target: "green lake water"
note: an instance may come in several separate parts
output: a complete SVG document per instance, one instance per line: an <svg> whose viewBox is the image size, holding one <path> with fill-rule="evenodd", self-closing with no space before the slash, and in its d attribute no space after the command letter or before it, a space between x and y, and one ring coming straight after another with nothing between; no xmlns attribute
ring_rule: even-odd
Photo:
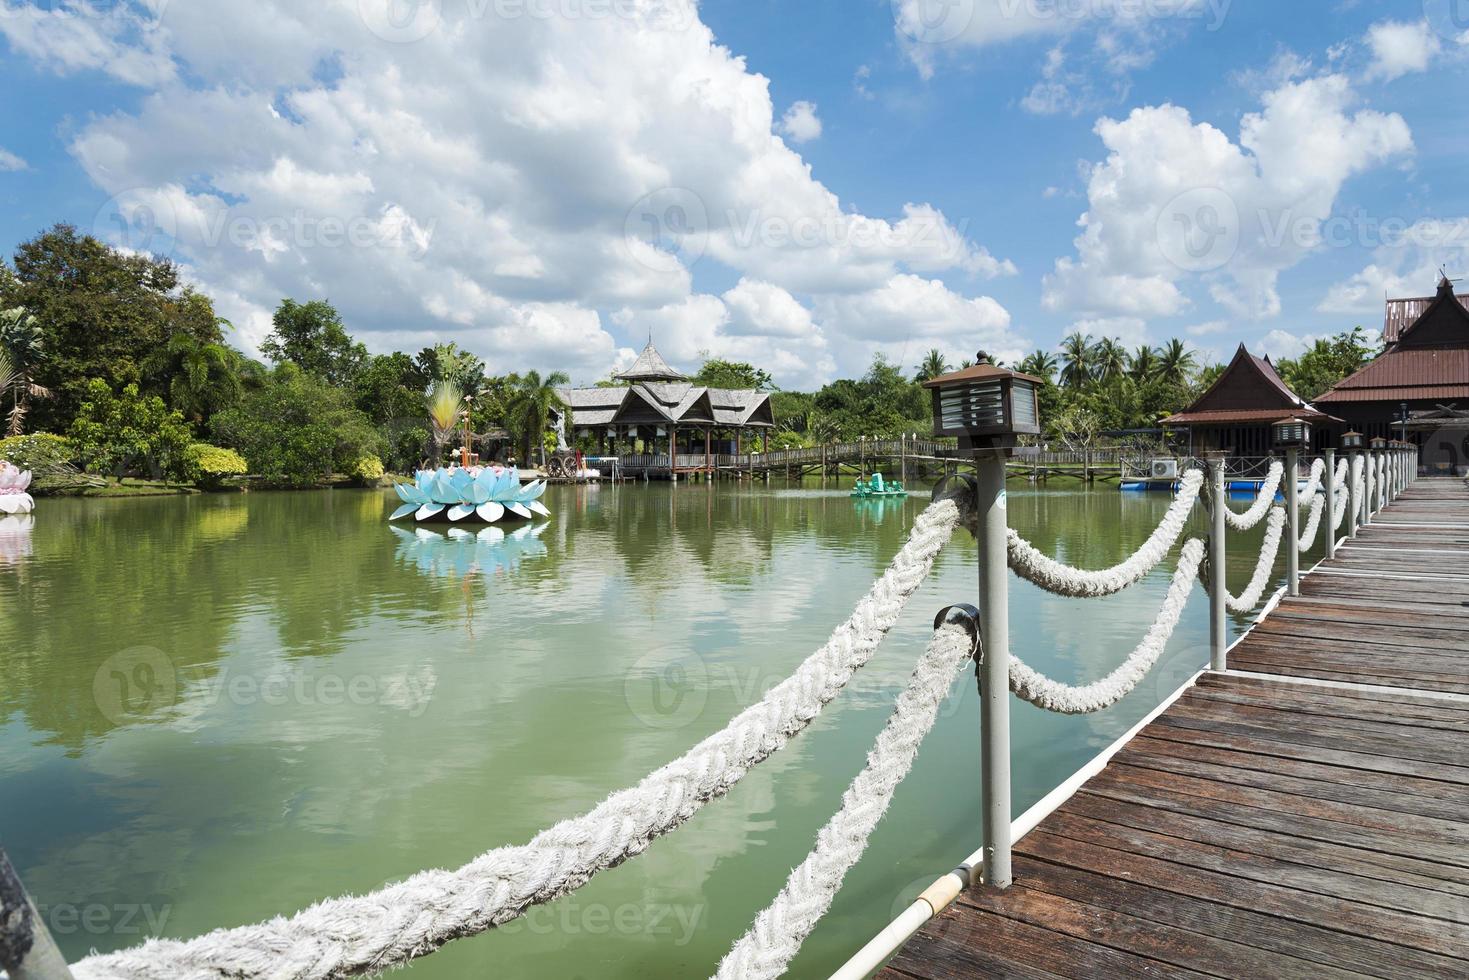
<svg viewBox="0 0 1469 980"><path fill-rule="evenodd" d="M68 957L257 921L337 894L365 892L428 867L452 867L588 809L717 730L820 646L898 550L924 500L853 502L844 488L661 484L549 490L553 518L530 533L487 542L395 533L385 521L397 498L366 491L89 501L42 499L29 533L0 524L0 837ZM703 978L773 896L837 806L919 655L939 607L976 598L975 544L960 533L872 663L806 733L677 833L573 895L493 933L458 942L410 969L414 978ZM978 702L971 670L958 684L893 807L790 975L824 978L934 879L979 846ZM1017 703L1013 710L1016 813L1028 807L1140 719L1207 659L1207 598L1199 586L1162 663L1124 704L1092 719L1055 717ZM1172 572L1173 557L1134 590L1106 600L1064 600L1012 584L1014 652L1059 679L1085 682L1110 672L1138 642L1157 611ZM1010 522L1046 552L1074 564L1103 568L1128 556L1163 516L1168 496L1013 485ZM1260 532L1240 537L1230 585L1241 590L1258 547Z"/></svg>

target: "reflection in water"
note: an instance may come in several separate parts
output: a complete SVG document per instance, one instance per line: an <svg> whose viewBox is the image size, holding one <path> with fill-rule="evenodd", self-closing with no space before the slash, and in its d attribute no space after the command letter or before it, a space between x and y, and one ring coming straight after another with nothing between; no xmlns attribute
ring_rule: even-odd
<svg viewBox="0 0 1469 980"><path fill-rule="evenodd" d="M32 553L31 537L35 519L29 515L0 517L0 565L16 565Z"/></svg>
<svg viewBox="0 0 1469 980"><path fill-rule="evenodd" d="M183 938L296 910L329 895L364 892L427 867L456 867L492 846L520 841L627 786L725 725L822 644L899 549L926 498L852 502L846 488L722 485L551 487L555 521L501 536L504 528L385 531L394 494L364 491L116 500L47 500L42 523L0 526L0 796L4 843L41 905L151 911L105 929L57 935L69 956L132 945L151 933ZM864 758L928 638L936 609L975 596L975 544L960 532L873 661L805 734L669 840L520 924L456 944L409 969L415 980L471 976L648 978L707 974L803 858ZM824 977L886 922L902 887L972 852L978 838L978 709L972 678L959 684L882 827L791 974ZM1019 582L1012 589L1012 641L1018 655L1055 678L1084 683L1109 673L1137 643L1168 587L1170 561L1125 595L1090 602L1056 599ZM1115 710L1093 719L1062 718L1015 706L1015 806L1029 806L1137 720L1207 658L1207 605L1197 592L1153 680ZM1168 496L1031 490L1015 485L1010 496L1011 523L1046 552L1087 567L1106 567L1127 557L1168 508ZM1260 536L1231 537L1230 588L1241 590Z"/></svg>

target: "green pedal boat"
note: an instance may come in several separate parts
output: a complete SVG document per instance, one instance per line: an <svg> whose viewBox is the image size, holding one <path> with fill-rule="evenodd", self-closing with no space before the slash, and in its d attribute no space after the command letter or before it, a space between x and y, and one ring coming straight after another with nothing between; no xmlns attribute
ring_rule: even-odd
<svg viewBox="0 0 1469 980"><path fill-rule="evenodd" d="M858 480L851 494L852 498L899 497L907 496L908 492L900 481L885 481L881 474L874 474L870 480L864 479Z"/></svg>

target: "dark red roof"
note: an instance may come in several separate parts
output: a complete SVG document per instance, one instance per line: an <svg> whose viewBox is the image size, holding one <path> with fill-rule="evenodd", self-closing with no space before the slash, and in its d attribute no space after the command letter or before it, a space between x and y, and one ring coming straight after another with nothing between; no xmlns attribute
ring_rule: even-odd
<svg viewBox="0 0 1469 980"><path fill-rule="evenodd" d="M1383 338L1384 343L1390 344L1396 343L1405 331L1416 322L1427 310L1437 297L1424 297L1387 300ZM1461 306L1469 307L1469 295L1455 295L1455 298Z"/></svg>
<svg viewBox="0 0 1469 980"><path fill-rule="evenodd" d="M1451 283L1446 279L1441 281L1437 295L1420 311L1418 317L1397 334L1385 353L1317 399L1322 404L1374 402L1394 402L1469 398L1469 312L1454 292Z"/></svg>
<svg viewBox="0 0 1469 980"><path fill-rule="evenodd" d="M1210 389L1184 411L1164 420L1162 424L1182 426L1236 422L1274 422L1293 417L1314 420L1327 417L1313 409L1286 386L1268 359L1255 357L1241 344L1232 361Z"/></svg>

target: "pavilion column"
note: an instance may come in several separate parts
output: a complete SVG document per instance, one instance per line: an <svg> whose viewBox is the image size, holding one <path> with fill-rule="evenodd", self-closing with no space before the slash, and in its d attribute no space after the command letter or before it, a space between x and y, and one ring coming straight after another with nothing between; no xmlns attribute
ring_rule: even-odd
<svg viewBox="0 0 1469 980"><path fill-rule="evenodd" d="M677 482L677 426L670 426L669 430L670 436L669 446L670 452L670 474L673 482Z"/></svg>
<svg viewBox="0 0 1469 980"><path fill-rule="evenodd" d="M706 427L704 433L706 456L706 471L712 475L714 468L712 457L712 430Z"/></svg>

